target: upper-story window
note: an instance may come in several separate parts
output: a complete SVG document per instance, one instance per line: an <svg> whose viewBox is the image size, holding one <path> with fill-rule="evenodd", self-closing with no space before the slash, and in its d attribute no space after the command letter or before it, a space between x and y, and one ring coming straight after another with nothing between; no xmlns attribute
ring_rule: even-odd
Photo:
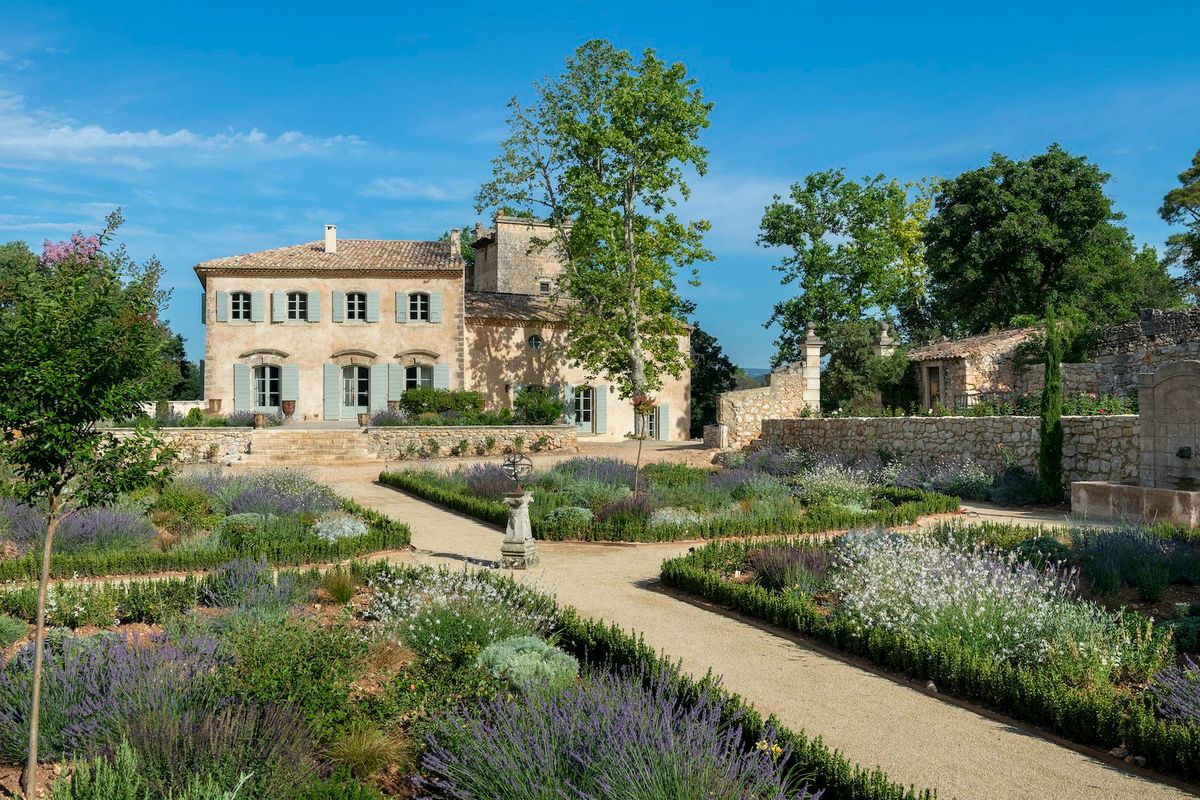
<svg viewBox="0 0 1200 800"><path fill-rule="evenodd" d="M539 290L540 294L545 295L550 295L552 288L552 283L548 280L543 280L539 282Z"/></svg>
<svg viewBox="0 0 1200 800"><path fill-rule="evenodd" d="M346 311L345 318L349 320L367 321L367 295L362 292L352 292L346 294Z"/></svg>
<svg viewBox="0 0 1200 800"><path fill-rule="evenodd" d="M430 296L425 293L414 293L409 295L409 319L415 321L430 321Z"/></svg>
<svg viewBox="0 0 1200 800"><path fill-rule="evenodd" d="M292 292L287 294L287 320L308 320L308 296L306 292Z"/></svg>
<svg viewBox="0 0 1200 800"><path fill-rule="evenodd" d="M243 320L248 321L252 319L251 302L251 294L248 292L233 292L230 296L230 318L233 320Z"/></svg>

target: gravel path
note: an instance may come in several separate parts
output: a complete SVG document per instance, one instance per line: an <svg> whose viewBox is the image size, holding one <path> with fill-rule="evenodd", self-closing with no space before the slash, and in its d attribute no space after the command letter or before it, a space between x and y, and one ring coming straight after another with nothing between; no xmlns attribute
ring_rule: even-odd
<svg viewBox="0 0 1200 800"><path fill-rule="evenodd" d="M723 676L725 688L744 696L762 710L776 714L785 725L821 735L827 743L863 765L882 767L895 781L936 789L943 798L1124 800L1131 798L1162 800L1196 796L1142 774L1052 742L1037 733L945 701L829 655L794 639L698 606L663 592L658 579L661 561L687 551L687 543L641 545L564 543L539 543L540 568L514 575L557 595L561 602L644 635L646 641L682 662L683 669L696 676L711 670ZM468 559L490 561L499 557L500 531L372 482L379 467L316 468L316 476L358 501L411 525L416 553L403 559L431 563L462 563ZM1026 523L1054 523L1057 515L1030 513ZM1003 513L979 507L982 517Z"/></svg>

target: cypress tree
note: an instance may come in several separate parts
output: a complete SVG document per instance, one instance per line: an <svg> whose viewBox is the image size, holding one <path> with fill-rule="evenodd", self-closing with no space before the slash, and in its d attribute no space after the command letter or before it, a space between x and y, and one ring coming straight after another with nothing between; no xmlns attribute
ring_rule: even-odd
<svg viewBox="0 0 1200 800"><path fill-rule="evenodd" d="M1061 364L1063 347L1061 335L1056 324L1053 304L1047 307L1046 315L1044 388L1042 392L1040 410L1041 416L1038 461L1038 494L1041 501L1047 503L1056 503L1062 501L1062 471L1063 429L1062 425L1063 381Z"/></svg>

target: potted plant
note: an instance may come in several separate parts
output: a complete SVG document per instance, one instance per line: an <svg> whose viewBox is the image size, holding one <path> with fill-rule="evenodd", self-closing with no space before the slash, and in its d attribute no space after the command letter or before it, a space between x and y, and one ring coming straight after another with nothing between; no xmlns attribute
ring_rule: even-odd
<svg viewBox="0 0 1200 800"><path fill-rule="evenodd" d="M262 412L256 412L253 417L254 427L257 429L265 429L266 425L266 414Z"/></svg>
<svg viewBox="0 0 1200 800"><path fill-rule="evenodd" d="M281 409L284 416L290 420L295 412L296 400L283 400L281 403Z"/></svg>
<svg viewBox="0 0 1200 800"><path fill-rule="evenodd" d="M366 427L368 424L370 415L367 413L357 413L357 420L359 427Z"/></svg>

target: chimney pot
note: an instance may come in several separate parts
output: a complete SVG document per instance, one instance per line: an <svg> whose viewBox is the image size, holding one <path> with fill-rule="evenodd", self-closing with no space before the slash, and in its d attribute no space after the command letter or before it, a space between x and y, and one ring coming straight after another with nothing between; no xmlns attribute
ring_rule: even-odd
<svg viewBox="0 0 1200 800"><path fill-rule="evenodd" d="M450 256L453 258L461 256L461 231L456 227L451 230L449 237Z"/></svg>
<svg viewBox="0 0 1200 800"><path fill-rule="evenodd" d="M325 224L325 253L336 254L337 250L336 225L332 224Z"/></svg>
<svg viewBox="0 0 1200 800"><path fill-rule="evenodd" d="M484 228L482 223L477 221L475 224L475 236L476 240L482 238L484 234Z"/></svg>

